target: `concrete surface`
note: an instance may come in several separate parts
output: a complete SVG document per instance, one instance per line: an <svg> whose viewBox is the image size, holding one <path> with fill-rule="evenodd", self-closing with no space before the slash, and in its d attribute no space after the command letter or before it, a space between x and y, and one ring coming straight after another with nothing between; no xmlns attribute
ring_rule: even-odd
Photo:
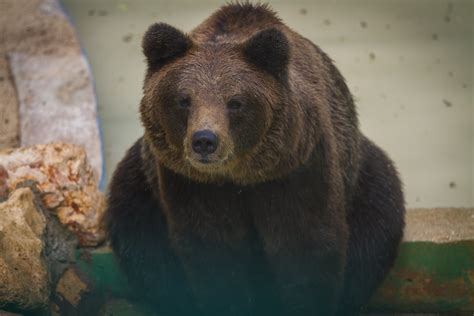
<svg viewBox="0 0 474 316"><path fill-rule="evenodd" d="M445 243L467 241L474 241L474 208L434 208L432 209L410 209L407 213L406 222L408 223L405 229L404 238L404 242L422 242Z"/></svg>
<svg viewBox="0 0 474 316"><path fill-rule="evenodd" d="M473 207L474 152L472 96L473 86L473 1L385 0L337 1L319 0L315 1L268 1L287 24L316 43L332 57L347 80L358 104L362 130L385 149L396 163L404 180L408 207ZM62 0L77 27L81 41L88 55L96 82L99 104L99 112L103 122L108 178L127 149L142 132L139 120L138 111L145 66L140 47L141 38L148 25L162 20L188 32L225 1L211 0L204 1L124 0Z"/></svg>

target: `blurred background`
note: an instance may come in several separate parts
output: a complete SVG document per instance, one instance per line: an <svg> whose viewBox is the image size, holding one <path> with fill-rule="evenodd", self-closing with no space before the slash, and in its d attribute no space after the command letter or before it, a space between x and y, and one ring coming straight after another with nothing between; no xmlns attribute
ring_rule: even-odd
<svg viewBox="0 0 474 316"><path fill-rule="evenodd" d="M408 207L474 207L474 175L473 46L474 37L473 24L474 1L386 0L314 1L268 1L288 26L311 40L331 56L344 76L355 98L363 132L388 152L398 167L404 183ZM188 32L226 1L100 0L62 0L62 4L78 30L80 40L90 62L95 83L104 140L107 181L128 147L142 134L138 112L145 67L140 45L143 33L150 24L159 21L167 23Z"/></svg>

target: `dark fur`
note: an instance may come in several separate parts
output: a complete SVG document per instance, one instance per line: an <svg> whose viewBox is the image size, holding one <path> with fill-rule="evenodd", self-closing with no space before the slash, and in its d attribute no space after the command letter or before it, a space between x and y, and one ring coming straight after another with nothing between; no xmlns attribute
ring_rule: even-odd
<svg viewBox="0 0 474 316"><path fill-rule="evenodd" d="M147 58L148 68L153 71L157 71L160 66L172 59L184 54L190 47L191 43L185 34L178 30L164 23L156 23L149 27L149 28L142 44L144 54Z"/></svg>
<svg viewBox="0 0 474 316"><path fill-rule="evenodd" d="M281 32L273 28L267 29L260 32L251 38L246 45L243 51L246 59L251 63L273 75L276 78L283 81L286 79L287 66L289 61L289 45L287 39Z"/></svg>
<svg viewBox="0 0 474 316"><path fill-rule="evenodd" d="M289 29L265 5L233 4L222 8L186 36L170 26L154 25L146 34L143 44L149 65L141 108L145 134L129 151L118 167L111 182L106 222L111 245L129 278L159 309L175 315L357 315L393 264L404 228L404 200L397 172L387 155L360 133L354 103L343 78L327 56L315 45ZM223 149L215 154L216 169L196 168L186 144L191 134L201 123L216 129ZM225 105L236 100L244 105L241 110L229 110ZM175 106L184 97L190 99L191 107L184 109Z"/></svg>

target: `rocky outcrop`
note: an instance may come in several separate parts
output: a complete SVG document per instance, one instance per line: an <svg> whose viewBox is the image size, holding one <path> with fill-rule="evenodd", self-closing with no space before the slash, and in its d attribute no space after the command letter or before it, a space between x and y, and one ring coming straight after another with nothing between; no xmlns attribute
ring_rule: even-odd
<svg viewBox="0 0 474 316"><path fill-rule="evenodd" d="M65 142L79 145L85 148L91 165L97 177L101 178L103 161L99 128L97 118L97 103L90 70L82 50L73 26L61 7L59 0L0 0L0 69L0 148L6 148L54 142Z"/></svg>
<svg viewBox="0 0 474 316"><path fill-rule="evenodd" d="M26 148L12 149L0 151L0 200L20 184L26 181L31 181L35 183L44 206L58 216L59 221L77 235L81 246L95 246L101 243L105 236L100 222L105 206L104 196L97 188L97 182L83 149L78 146L67 144L51 144L47 145L38 145Z"/></svg>
<svg viewBox="0 0 474 316"><path fill-rule="evenodd" d="M50 286L47 263L44 257L44 248L43 237L46 226L45 216L37 208L33 192L28 188L21 188L14 191L8 199L0 204L0 309L13 306L21 310L39 310L48 305Z"/></svg>

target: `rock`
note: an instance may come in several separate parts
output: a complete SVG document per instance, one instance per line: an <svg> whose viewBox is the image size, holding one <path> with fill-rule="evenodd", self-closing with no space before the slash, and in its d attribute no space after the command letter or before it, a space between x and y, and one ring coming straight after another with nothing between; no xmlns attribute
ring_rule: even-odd
<svg viewBox="0 0 474 316"><path fill-rule="evenodd" d="M59 220L57 216L45 208L40 198L41 192L38 190L37 185L34 181L28 180L17 186L17 188L26 187L31 189L35 195L35 200L37 208L41 210L46 219L46 228L42 237L45 246L44 255L49 269L49 273L51 284L56 284L63 272L76 262L76 251L78 244L78 239L76 235L64 225Z"/></svg>
<svg viewBox="0 0 474 316"><path fill-rule="evenodd" d="M49 302L50 286L46 262L43 255L44 247L42 238L46 225L45 217L36 207L33 192L28 188L21 188L14 191L5 202L0 203L0 308L13 306L20 310L40 310L46 307Z"/></svg>
<svg viewBox="0 0 474 316"><path fill-rule="evenodd" d="M2 201L8 198L8 184L7 186L8 173L5 168L0 165L0 201Z"/></svg>
<svg viewBox="0 0 474 316"><path fill-rule="evenodd" d="M87 276L75 267L72 266L65 270L65 271L57 283L51 303L50 308L51 315L73 315L98 315L99 311L105 300L102 294L95 289L92 280L88 279Z"/></svg>
<svg viewBox="0 0 474 316"><path fill-rule="evenodd" d="M89 162L93 168L95 174L100 180L102 171L102 159L101 144L97 119L97 112L91 76L84 56L73 53L62 56L54 55L49 56L41 55L34 55L13 52L9 54L9 61L18 95L20 120L21 140L21 146L29 146L42 143L65 142L83 146L88 154Z"/></svg>
<svg viewBox="0 0 474 316"><path fill-rule="evenodd" d="M62 275L56 287L56 294L73 306L77 307L81 299L82 294L89 291L87 284L82 280L72 268L65 270L63 277Z"/></svg>
<svg viewBox="0 0 474 316"><path fill-rule="evenodd" d="M0 73L0 148L23 146L53 142L65 142L81 145L86 149L90 162L98 177L101 178L103 158L101 149L102 145L97 117L97 102L92 80L92 75L86 57L81 49L77 34L71 20L63 10L59 0L0 0Z"/></svg>
<svg viewBox="0 0 474 316"><path fill-rule="evenodd" d="M66 225L69 229L77 235L81 246L95 246L101 243L105 236L103 228L100 223L105 207L104 195L97 189L97 182L91 167L88 163L85 152L81 147L74 145L57 143L59 144L38 145L26 148L12 149L0 151L0 200L2 192L13 191L18 185L25 181L31 181L36 182L44 206L56 214L62 224Z"/></svg>

